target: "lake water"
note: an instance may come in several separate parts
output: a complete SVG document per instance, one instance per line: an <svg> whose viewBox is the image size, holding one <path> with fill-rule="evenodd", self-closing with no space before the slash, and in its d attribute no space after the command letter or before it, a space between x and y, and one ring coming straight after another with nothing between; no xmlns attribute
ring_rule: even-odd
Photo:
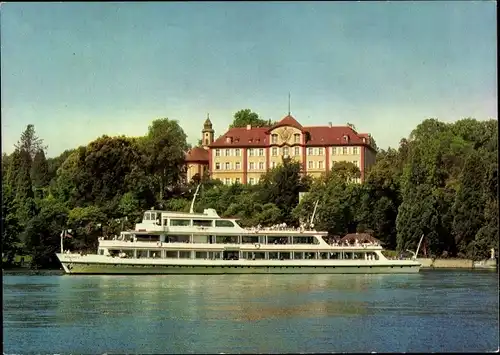
<svg viewBox="0 0 500 355"><path fill-rule="evenodd" d="M105 276L51 275L45 276L3 275L3 337L4 353L203 353L375 352L432 352L497 351L499 344L499 293L497 272L425 270L413 275L227 275Z"/></svg>

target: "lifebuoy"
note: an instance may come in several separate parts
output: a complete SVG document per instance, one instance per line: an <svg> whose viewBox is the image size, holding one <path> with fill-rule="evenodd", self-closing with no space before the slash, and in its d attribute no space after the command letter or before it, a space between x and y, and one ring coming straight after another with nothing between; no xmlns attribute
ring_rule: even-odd
<svg viewBox="0 0 500 355"><path fill-rule="evenodd" d="M260 243L256 243L255 246L258 250L260 247Z"/></svg>

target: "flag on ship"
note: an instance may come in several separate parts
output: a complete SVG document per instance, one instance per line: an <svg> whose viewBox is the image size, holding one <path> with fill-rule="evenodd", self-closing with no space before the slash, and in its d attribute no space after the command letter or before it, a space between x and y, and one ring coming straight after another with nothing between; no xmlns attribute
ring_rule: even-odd
<svg viewBox="0 0 500 355"><path fill-rule="evenodd" d="M64 230L60 235L61 237L68 238L72 238L73 236L74 235L70 234L68 230Z"/></svg>

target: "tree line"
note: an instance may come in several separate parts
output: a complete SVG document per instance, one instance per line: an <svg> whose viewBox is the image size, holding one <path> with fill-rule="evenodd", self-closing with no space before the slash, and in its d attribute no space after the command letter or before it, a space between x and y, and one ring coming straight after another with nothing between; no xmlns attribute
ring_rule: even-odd
<svg viewBox="0 0 500 355"><path fill-rule="evenodd" d="M69 150L54 158L46 158L43 140L37 136L33 125L28 125L11 155L2 155L2 246L4 265L13 264L19 254L28 257L32 268L59 267L54 253L59 251L60 234L63 229L71 229L73 238L65 240L68 249L95 252L98 236L119 234L121 230L133 227L140 219L144 210L152 208L187 211L197 185L202 184L194 209L200 213L205 208L215 208L220 215L240 218L242 226L284 224L295 226L311 217L315 203L319 200L314 222L317 228L339 236L355 232L371 233L385 244L386 248L401 251L415 248L422 234L426 236L426 250L431 256L440 257L448 256L481 259L488 257L490 248L498 246L498 157L498 124L496 120L480 121L469 118L450 123L428 118L419 124L408 137L401 140L398 148L378 149L376 162L367 173L363 184L351 182L361 174L355 165L345 162L334 163L330 171L316 179L303 175L300 164L285 158L282 164L264 174L257 185L225 185L207 175L194 177L192 181L185 182L184 154L189 147L186 135L177 121L164 118L152 122L146 135L141 137L101 137L84 146ZM271 120L264 120L247 108L235 113L232 127L272 125ZM307 192L299 202L300 192Z"/></svg>

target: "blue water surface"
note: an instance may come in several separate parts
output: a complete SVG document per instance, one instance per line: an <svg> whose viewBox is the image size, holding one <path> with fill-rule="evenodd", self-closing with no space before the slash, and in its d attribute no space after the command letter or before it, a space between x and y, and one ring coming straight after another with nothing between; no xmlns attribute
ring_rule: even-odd
<svg viewBox="0 0 500 355"><path fill-rule="evenodd" d="M496 272L430 270L410 275L183 275L148 276L3 275L3 339L4 353L86 353L203 353L378 352L442 352L497 351L499 343L499 317L498 276Z"/></svg>

